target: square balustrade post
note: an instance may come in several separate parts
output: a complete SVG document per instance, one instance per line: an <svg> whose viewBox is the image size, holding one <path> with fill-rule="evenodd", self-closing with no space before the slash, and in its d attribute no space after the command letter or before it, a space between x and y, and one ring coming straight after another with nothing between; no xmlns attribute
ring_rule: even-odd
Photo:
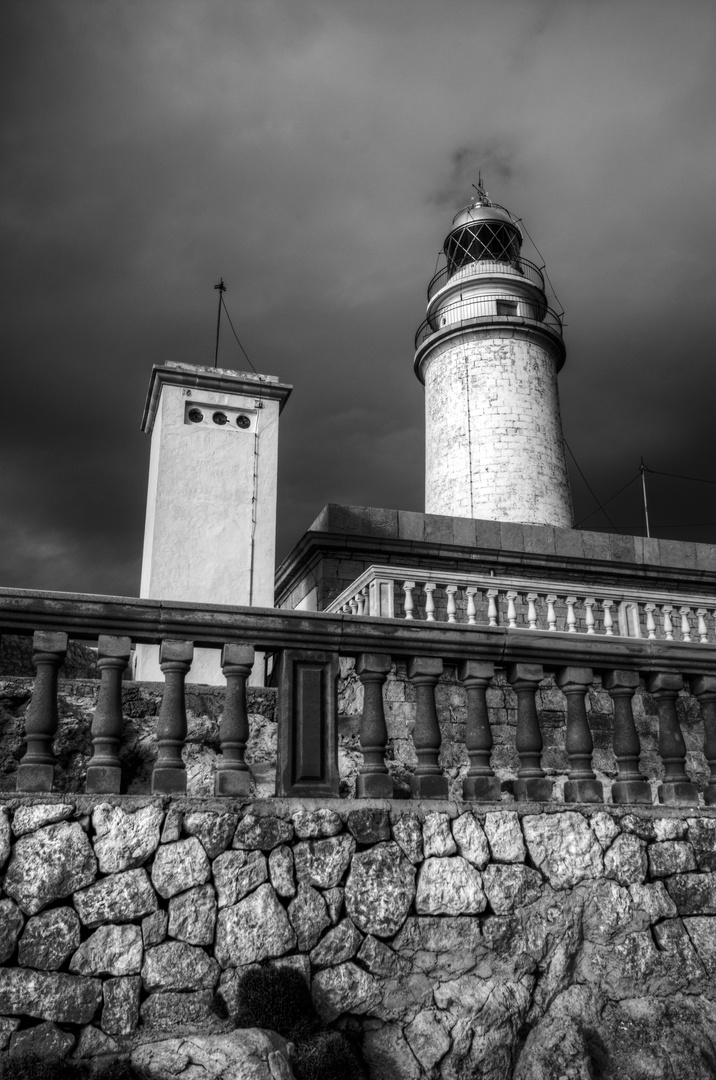
<svg viewBox="0 0 716 1080"><path fill-rule="evenodd" d="M338 798L339 792L339 778L337 748L337 680L339 668L338 653L331 651L284 649L281 656L279 677L277 780L277 795Z"/></svg>

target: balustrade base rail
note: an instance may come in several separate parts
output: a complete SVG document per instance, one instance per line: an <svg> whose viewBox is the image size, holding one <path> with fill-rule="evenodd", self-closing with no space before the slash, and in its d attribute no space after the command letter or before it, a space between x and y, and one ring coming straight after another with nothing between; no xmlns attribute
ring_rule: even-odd
<svg viewBox="0 0 716 1080"><path fill-rule="evenodd" d="M245 688L257 649L279 655L277 794L335 798L340 793L336 689L340 656L354 658L363 693L357 792L365 797L396 795L389 761L384 686L394 662L404 663L415 708L412 742L416 763L410 784L412 798L446 799L449 785L440 758L442 737L436 702L437 687L446 666L454 667L466 701L465 746L469 762L461 793L465 800L496 800L499 785L492 764L493 734L487 695L498 671L503 671L516 699L515 748L519 763L511 794L519 801L548 802L554 798L554 782L543 766L543 735L535 699L547 673L553 672L564 704L567 775L563 796L567 802L600 803L607 799L648 806L653 795L639 768L641 748L632 705L641 672L658 714L658 750L664 773L656 795L664 806L699 806L699 790L686 771L686 749L676 702L689 689L704 719L704 753L710 773L703 796L706 805L716 804L716 648L706 643L643 641L492 627L478 628L306 612L198 607L91 597L11 593L0 594L0 617L5 628L27 630L34 623L33 656L37 674L25 721L26 750L17 771L17 791L51 792L55 765L53 742L58 729L58 674L68 646L68 624L76 638L97 641L98 697L92 725L92 754L87 771L87 790L95 794L118 794L121 785L122 679L134 640L158 643L165 686L156 725L157 755L151 778L152 795L183 795L187 790L187 772L183 752L187 736L186 681L195 644L222 648L221 662L226 682L214 792L216 796L248 798L251 778L246 756L249 729ZM609 792L595 773L586 699L597 671L613 707L616 780ZM111 617L120 628L140 627L136 635L103 633Z"/></svg>

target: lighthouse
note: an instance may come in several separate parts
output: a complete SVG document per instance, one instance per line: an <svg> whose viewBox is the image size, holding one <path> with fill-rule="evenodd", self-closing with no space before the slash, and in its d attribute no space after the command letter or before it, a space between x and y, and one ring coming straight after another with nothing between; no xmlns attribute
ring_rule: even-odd
<svg viewBox="0 0 716 1080"><path fill-rule="evenodd" d="M471 203L456 214L443 248L446 264L430 281L426 318L416 334L415 373L425 387L426 425L426 513L572 528L573 516L560 417L557 377L566 357L560 316L548 306L542 269L522 256L522 231L512 213L490 199L481 182Z"/></svg>

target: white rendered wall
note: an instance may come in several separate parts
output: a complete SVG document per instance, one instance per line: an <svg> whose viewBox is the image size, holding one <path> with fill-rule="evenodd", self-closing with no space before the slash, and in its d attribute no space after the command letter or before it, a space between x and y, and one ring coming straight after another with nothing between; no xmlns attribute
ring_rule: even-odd
<svg viewBox="0 0 716 1080"><path fill-rule="evenodd" d="M274 587L279 401L262 398L260 383L251 394L220 393L200 388L163 384L152 431L144 547L140 597L172 601L272 607ZM224 684L218 651L197 649L188 682ZM136 679L163 681L156 647L138 646L135 674ZM239 410L251 419L250 429L239 429L234 422L221 427L210 422L213 411ZM194 425L187 418L188 407L198 407L209 421Z"/></svg>
<svg viewBox="0 0 716 1080"><path fill-rule="evenodd" d="M573 527L573 516L560 419L556 360L551 350L517 331L492 328L467 332L436 345L423 367L426 404L426 513L505 521Z"/></svg>

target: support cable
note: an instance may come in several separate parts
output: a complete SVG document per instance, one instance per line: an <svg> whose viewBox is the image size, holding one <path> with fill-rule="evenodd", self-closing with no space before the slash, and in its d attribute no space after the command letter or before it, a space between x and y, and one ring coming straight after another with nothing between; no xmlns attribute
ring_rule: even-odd
<svg viewBox="0 0 716 1080"><path fill-rule="evenodd" d="M592 496L597 504L597 509L593 511L582 520L585 521L594 514L601 510L615 533L619 531L603 508L617 496L614 496L602 503L601 503L591 487L566 439L563 436L565 445L571 456L574 463ZM581 521L574 527L579 527Z"/></svg>
<svg viewBox="0 0 716 1080"><path fill-rule="evenodd" d="M223 298L223 294L220 293L221 303L227 316L232 332L244 356L254 373L258 375L258 372L251 361L238 336L233 325L228 309Z"/></svg>

